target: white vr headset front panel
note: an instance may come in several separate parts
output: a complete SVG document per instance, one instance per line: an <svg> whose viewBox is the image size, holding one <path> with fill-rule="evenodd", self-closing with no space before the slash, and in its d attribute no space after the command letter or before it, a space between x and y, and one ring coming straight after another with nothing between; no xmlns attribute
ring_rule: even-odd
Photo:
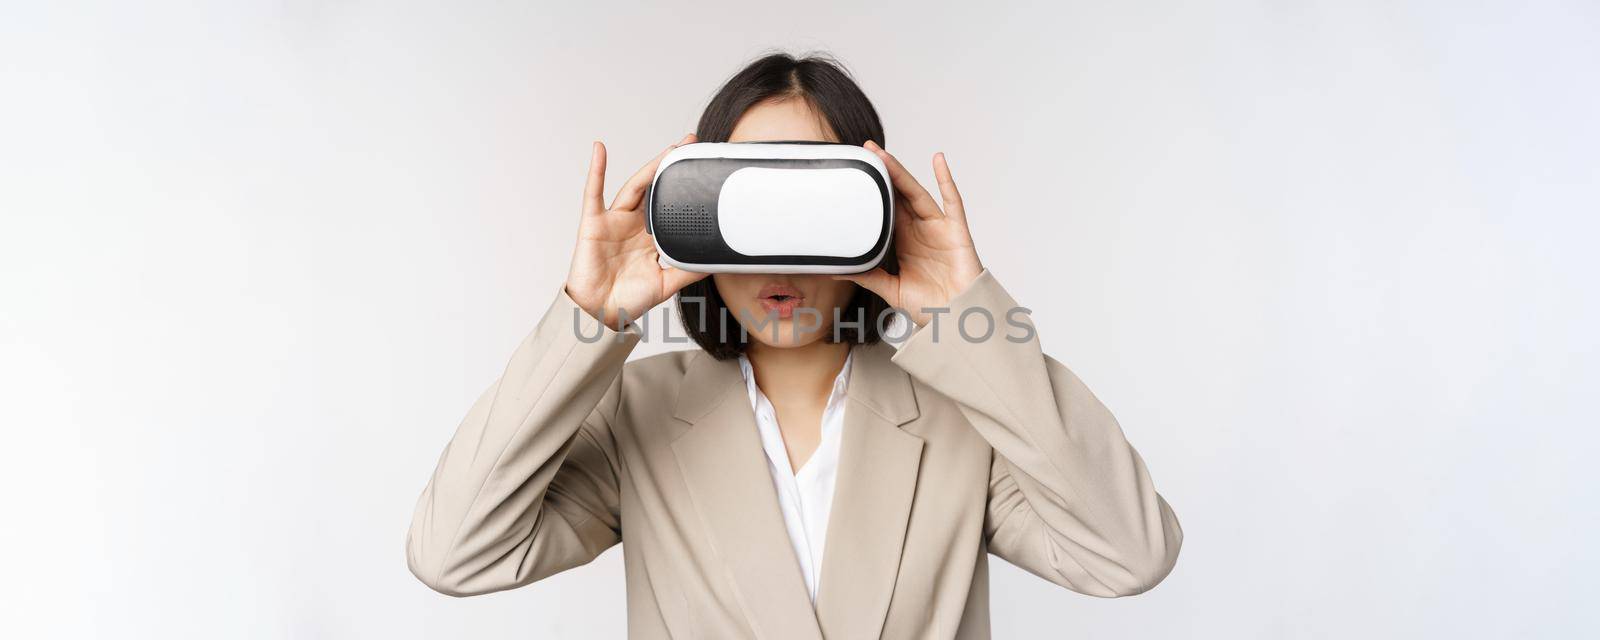
<svg viewBox="0 0 1600 640"><path fill-rule="evenodd" d="M662 159L652 183L647 215L662 264L699 272L794 273L840 274L857 273L874 268L886 254L893 223L893 198L888 173L878 156L863 148L848 144L791 143L702 143L679 146Z"/></svg>
<svg viewBox="0 0 1600 640"><path fill-rule="evenodd" d="M733 250L749 256L810 255L846 258L865 254L874 247L881 227L881 209L878 186L868 175L858 170L845 168L802 170L756 167L744 167L733 172L723 184L719 196L718 226L724 241Z"/></svg>

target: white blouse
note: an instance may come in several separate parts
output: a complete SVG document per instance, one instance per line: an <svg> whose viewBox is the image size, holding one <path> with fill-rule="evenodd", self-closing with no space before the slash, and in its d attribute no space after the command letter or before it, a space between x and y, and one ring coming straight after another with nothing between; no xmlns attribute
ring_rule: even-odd
<svg viewBox="0 0 1600 640"><path fill-rule="evenodd" d="M756 382L750 362L741 354L739 362L747 389L789 537L813 603L816 598L822 564L824 547L840 455L846 394L853 355L848 356L836 379L822 415L820 443L798 472L792 470L773 407Z"/></svg>

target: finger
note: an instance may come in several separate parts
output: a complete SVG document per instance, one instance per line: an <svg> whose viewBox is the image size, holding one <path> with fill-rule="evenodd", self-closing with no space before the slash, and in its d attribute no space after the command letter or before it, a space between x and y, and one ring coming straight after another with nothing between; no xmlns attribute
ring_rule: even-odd
<svg viewBox="0 0 1600 640"><path fill-rule="evenodd" d="M915 218L914 214L910 213L912 207L901 197L897 197L895 206L894 217L894 232L897 242L905 234L909 233Z"/></svg>
<svg viewBox="0 0 1600 640"><path fill-rule="evenodd" d="M591 158L585 185L583 199L583 214L588 215L596 215L604 211L603 200L602 201L606 162L606 151L604 145L599 140L592 143Z"/></svg>
<svg viewBox="0 0 1600 640"><path fill-rule="evenodd" d="M691 132L662 151L649 162L639 169L623 186L619 191L608 210L619 211L625 211L632 210L638 207L651 182L660 163L669 152L679 146L693 142L696 136Z"/></svg>
<svg viewBox="0 0 1600 640"><path fill-rule="evenodd" d="M708 273L686 271L675 267L665 267L662 276L664 292L664 297L669 297L688 285L707 277Z"/></svg>
<svg viewBox="0 0 1600 640"><path fill-rule="evenodd" d="M920 219L932 220L944 217L944 213L928 192L915 179L897 159L875 143L869 140L864 146L877 155L885 164L890 173L891 181L897 191L901 193L912 207L913 213Z"/></svg>
<svg viewBox="0 0 1600 640"><path fill-rule="evenodd" d="M945 156L942 152L935 154L933 163L935 176L943 201L943 209L946 214L959 219L964 219L965 215L963 201L954 181Z"/></svg>
<svg viewBox="0 0 1600 640"><path fill-rule="evenodd" d="M883 298L892 306L897 306L898 276L891 275L880 266L864 273L833 275L832 280L846 280L856 283Z"/></svg>

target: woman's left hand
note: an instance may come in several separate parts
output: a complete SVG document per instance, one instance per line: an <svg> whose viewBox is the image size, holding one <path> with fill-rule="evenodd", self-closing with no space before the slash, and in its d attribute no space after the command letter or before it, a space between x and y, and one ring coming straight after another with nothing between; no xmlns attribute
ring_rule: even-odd
<svg viewBox="0 0 1600 640"><path fill-rule="evenodd" d="M834 278L853 281L884 298L889 304L904 311L919 327L929 323L929 308L948 307L949 301L971 284L983 270L972 241L962 201L943 154L934 154L933 167L942 199L942 208L897 159L875 143L869 141L863 146L879 156L888 170L896 193L895 240L899 269L897 275L887 273L882 266L861 274L841 275Z"/></svg>

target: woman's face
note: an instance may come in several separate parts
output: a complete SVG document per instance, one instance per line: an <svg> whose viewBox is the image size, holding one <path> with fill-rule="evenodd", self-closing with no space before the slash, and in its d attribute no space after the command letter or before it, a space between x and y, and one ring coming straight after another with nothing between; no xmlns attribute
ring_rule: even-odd
<svg viewBox="0 0 1600 640"><path fill-rule="evenodd" d="M720 274L713 274L715 286L730 311L755 343L776 347L795 347L807 345L829 337L836 310L848 302L857 287L854 283L821 275L765 274ZM825 121L803 98L762 102L747 110L738 121L730 136L729 142L774 141L806 141L839 142Z"/></svg>

